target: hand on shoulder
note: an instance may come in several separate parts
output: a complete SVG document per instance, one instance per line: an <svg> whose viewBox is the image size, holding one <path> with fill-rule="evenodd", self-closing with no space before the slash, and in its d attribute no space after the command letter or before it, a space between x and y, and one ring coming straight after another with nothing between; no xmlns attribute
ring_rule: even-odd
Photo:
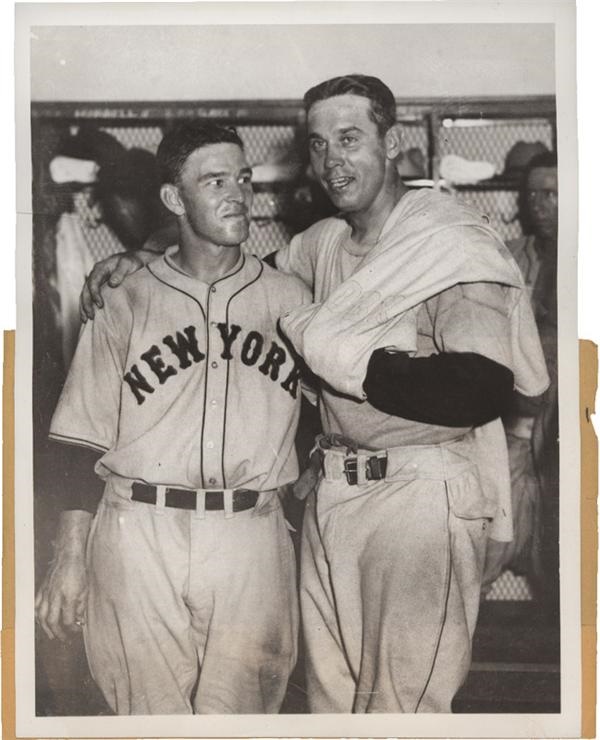
<svg viewBox="0 0 600 740"><path fill-rule="evenodd" d="M96 309L102 309L104 305L101 290L106 283L112 288L119 286L127 276L137 271L161 255L155 252L144 250L139 250L132 252L126 252L113 255L95 264L85 283L80 296L80 318L83 323L94 318Z"/></svg>

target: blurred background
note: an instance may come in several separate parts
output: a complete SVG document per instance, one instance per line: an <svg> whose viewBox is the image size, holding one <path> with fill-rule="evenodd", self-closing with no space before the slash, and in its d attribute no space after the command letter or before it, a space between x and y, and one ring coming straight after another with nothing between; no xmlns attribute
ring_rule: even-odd
<svg viewBox="0 0 600 740"><path fill-rule="evenodd" d="M397 166L410 187L437 187L478 207L508 243L539 245L527 206L529 163L538 155L557 150L553 26L538 24L381 25L367 25L34 27L31 39L31 100L34 302L34 450L36 581L42 578L52 555L51 543L60 505L60 462L50 455L46 441L49 422L68 367L79 328L77 302L83 280L95 261L118 251L137 248L168 220L158 200L154 153L164 132L180 119L205 117L237 126L254 172L255 201L250 237L243 249L262 257L285 245L294 234L331 212L312 178L305 153L302 96L307 88L328 77L351 72L379 75L394 92L404 133L404 154ZM496 562L495 577L484 589L470 677L454 703L456 712L560 712L560 656L558 594L558 449L552 446L540 470L542 455L533 461L533 443L527 443L529 486L520 485L519 552L502 555ZM109 713L88 674L80 639L59 646L37 635L36 698L38 715L77 715ZM319 422L307 404L298 438L299 456L304 460ZM305 712L301 663L291 682L284 712ZM546 282L541 302L554 305L554 317L544 329L556 346L556 255L554 251L554 281ZM557 393L528 415L557 417ZM299 530L302 507L290 501L288 515Z"/></svg>

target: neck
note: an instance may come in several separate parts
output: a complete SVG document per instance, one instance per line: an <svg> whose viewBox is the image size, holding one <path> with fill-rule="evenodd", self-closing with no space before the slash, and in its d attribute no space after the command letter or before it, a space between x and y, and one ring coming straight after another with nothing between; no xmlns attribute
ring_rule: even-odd
<svg viewBox="0 0 600 740"><path fill-rule="evenodd" d="M352 228L352 238L353 242L364 247L368 251L378 240L384 225L393 210L408 190L400 178L394 177L390 183L382 189L372 205L366 210L347 214L346 218Z"/></svg>
<svg viewBox="0 0 600 740"><path fill-rule="evenodd" d="M173 262L185 273L198 280L209 284L221 278L231 271L239 259L241 251L240 246L223 246L210 243L184 233L180 228L179 249L173 256Z"/></svg>

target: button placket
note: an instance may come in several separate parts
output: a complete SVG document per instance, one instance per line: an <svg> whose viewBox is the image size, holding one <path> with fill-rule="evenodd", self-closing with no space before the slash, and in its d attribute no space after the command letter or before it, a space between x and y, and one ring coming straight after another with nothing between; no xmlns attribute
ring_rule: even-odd
<svg viewBox="0 0 600 740"><path fill-rule="evenodd" d="M222 442L224 431L224 420L227 373L226 360L221 359L222 347L222 340L218 327L219 322L224 321L226 300L223 289L218 290L213 284L209 290L207 305L207 339L206 392L204 412L204 426L202 442L202 469L205 485L212 487L222 486Z"/></svg>

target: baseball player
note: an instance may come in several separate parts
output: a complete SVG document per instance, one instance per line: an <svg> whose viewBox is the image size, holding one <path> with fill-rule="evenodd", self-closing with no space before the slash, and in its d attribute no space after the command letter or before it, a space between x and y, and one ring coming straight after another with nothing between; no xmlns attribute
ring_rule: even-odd
<svg viewBox="0 0 600 740"><path fill-rule="evenodd" d="M296 656L297 608L294 552L277 494L298 475L294 439L299 411L300 367L277 331L277 319L285 311L310 299L303 283L241 253L239 244L247 238L252 197L251 172L234 129L210 123L188 123L165 135L157 154L163 172L162 201L177 217L180 242L106 298L106 309L85 327L51 425L51 438L70 445L64 484L70 501L61 519L55 560L36 599L37 618L49 637L61 637L82 623L90 670L113 710L120 714L247 713L278 712ZM93 467L103 484L103 495L92 521L97 486L89 472Z"/></svg>
<svg viewBox="0 0 600 740"><path fill-rule="evenodd" d="M277 268L301 278L312 290L317 305L290 311L280 323L321 381L320 410L325 436L319 439L312 457L320 484L307 497L301 557L301 594L309 709L314 712L450 712L452 699L468 673L488 529L498 538L510 538L510 497L505 437L498 421L517 383L525 395L542 392L547 379L531 311L523 297L522 281L513 261L479 215L435 193L408 191L395 167L402 148L393 94L380 80L361 74L327 80L305 95L311 164L318 179L340 215L315 224L276 254ZM112 271L114 283L136 265L128 258L99 267L82 298L83 312L92 316L102 276ZM311 469L296 490L310 490Z"/></svg>
<svg viewBox="0 0 600 740"><path fill-rule="evenodd" d="M390 90L377 78L353 75L323 82L305 94L311 167L342 217L319 221L276 255L279 269L298 275L313 288L316 305L291 311L280 323L311 368L323 381L321 411L325 436L314 454L323 471L320 485L307 501L302 543L301 594L310 708L318 712L450 712L453 697L468 673L488 529L498 538L510 538L510 498L506 444L498 417L509 400L514 383L527 395L541 394L548 382L533 318L516 265L480 215L435 192L407 190L394 167L400 153L401 135L395 123L395 100Z"/></svg>

